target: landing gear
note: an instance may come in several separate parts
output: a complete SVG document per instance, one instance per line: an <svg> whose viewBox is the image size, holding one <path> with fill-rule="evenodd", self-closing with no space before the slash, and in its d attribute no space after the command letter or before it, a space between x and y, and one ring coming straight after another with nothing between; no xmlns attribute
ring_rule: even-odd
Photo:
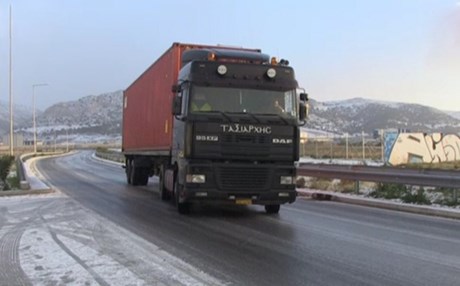
<svg viewBox="0 0 460 286"><path fill-rule="evenodd" d="M275 204L273 205L265 205L265 210L267 214L275 214L279 213L280 207L280 205L279 204Z"/></svg>

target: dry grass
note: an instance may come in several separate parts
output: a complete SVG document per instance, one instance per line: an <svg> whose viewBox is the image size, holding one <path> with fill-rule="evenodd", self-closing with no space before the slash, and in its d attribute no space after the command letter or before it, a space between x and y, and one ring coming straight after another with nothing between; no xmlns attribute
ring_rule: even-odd
<svg viewBox="0 0 460 286"><path fill-rule="evenodd" d="M396 167L403 167L415 169L427 169L448 170L460 170L460 161L453 161L449 162L431 163L408 164L403 165L399 165Z"/></svg>

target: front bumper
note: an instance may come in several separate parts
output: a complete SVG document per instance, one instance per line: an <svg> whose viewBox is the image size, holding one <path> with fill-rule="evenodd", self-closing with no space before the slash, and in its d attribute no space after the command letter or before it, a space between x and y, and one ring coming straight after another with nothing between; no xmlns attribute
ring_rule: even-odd
<svg viewBox="0 0 460 286"><path fill-rule="evenodd" d="M251 204L266 205L290 203L295 202L297 195L294 179L291 184L281 184L280 176L291 176L295 179L295 174L296 170L294 165L268 164L221 163L189 163L184 169L186 174L201 174L205 175L206 179L204 183L193 183L184 181L180 193L180 201L185 202L200 203L239 204L246 205Z"/></svg>

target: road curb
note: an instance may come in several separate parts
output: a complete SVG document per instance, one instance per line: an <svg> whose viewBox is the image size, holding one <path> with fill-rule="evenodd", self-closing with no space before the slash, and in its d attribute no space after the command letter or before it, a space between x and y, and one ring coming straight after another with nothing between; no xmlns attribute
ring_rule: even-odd
<svg viewBox="0 0 460 286"><path fill-rule="evenodd" d="M45 183L43 181L42 177L40 173L35 167L31 167L31 164L35 163L35 161L48 157L62 156L71 154L72 153L52 154L48 154L40 156L35 156L30 153L28 154L24 154L21 156L22 164L24 169L25 181L21 181L20 184L29 188L25 189L14 190L4 191L0 191L0 197L22 196L25 195L38 195L45 194L56 193L56 191Z"/></svg>
<svg viewBox="0 0 460 286"><path fill-rule="evenodd" d="M454 210L430 207L431 206L424 206L391 202L392 201L387 201L369 198L362 198L360 197L342 194L338 194L333 192L320 191L301 189L297 189L298 193L300 197L308 197L319 200L329 200L337 202L379 208L399 211L432 216L436 216L455 219L460 219L460 210Z"/></svg>
<svg viewBox="0 0 460 286"><path fill-rule="evenodd" d="M0 193L0 197L16 196L27 195L33 195L48 194L56 192L53 189L49 188L47 189L43 189L25 190L21 190L1 191Z"/></svg>

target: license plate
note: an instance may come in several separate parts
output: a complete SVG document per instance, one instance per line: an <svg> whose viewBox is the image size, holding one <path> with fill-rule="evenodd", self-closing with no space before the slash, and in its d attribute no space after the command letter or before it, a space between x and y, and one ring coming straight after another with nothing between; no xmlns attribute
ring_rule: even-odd
<svg viewBox="0 0 460 286"><path fill-rule="evenodd" d="M252 200L250 199L236 199L235 202L237 205L250 205L252 204Z"/></svg>

